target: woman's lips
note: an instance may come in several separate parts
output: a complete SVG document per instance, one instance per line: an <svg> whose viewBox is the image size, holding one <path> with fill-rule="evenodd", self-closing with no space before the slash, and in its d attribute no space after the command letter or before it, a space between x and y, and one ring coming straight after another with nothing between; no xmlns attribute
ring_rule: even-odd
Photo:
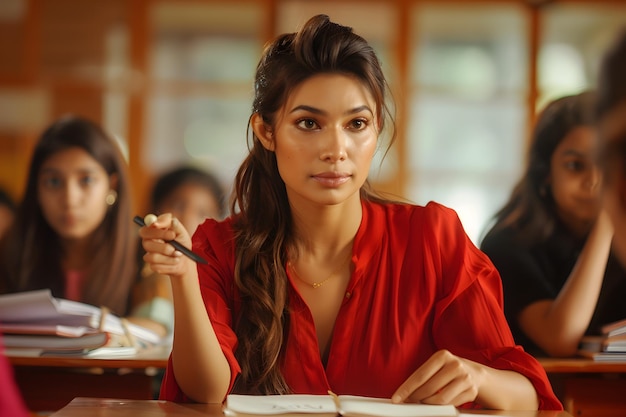
<svg viewBox="0 0 626 417"><path fill-rule="evenodd" d="M346 173L321 173L312 176L312 178L321 184L328 187L337 187L347 182L352 177Z"/></svg>

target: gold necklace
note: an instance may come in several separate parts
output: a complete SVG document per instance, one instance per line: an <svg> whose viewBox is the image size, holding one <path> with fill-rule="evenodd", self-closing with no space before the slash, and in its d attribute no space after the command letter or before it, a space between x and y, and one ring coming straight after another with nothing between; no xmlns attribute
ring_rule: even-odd
<svg viewBox="0 0 626 417"><path fill-rule="evenodd" d="M293 275L300 281L310 286L314 289L318 289L336 275L336 273L350 260L349 256L344 263L343 261L340 266L336 269L325 279L319 282L309 282L305 280L300 277L290 259L287 263L288 268L292 270Z"/></svg>

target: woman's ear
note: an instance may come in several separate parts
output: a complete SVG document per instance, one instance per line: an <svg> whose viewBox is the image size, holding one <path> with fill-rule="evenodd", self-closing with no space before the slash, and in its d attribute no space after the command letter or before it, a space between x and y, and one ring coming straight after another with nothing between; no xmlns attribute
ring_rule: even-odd
<svg viewBox="0 0 626 417"><path fill-rule="evenodd" d="M268 150L273 152L275 148L273 133L270 126L265 122L260 114L254 113L251 119L251 124L253 131L255 135L260 141L264 148Z"/></svg>

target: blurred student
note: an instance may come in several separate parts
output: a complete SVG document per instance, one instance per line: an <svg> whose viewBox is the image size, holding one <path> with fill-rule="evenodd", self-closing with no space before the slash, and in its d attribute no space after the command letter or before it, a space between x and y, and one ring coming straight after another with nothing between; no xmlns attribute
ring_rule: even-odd
<svg viewBox="0 0 626 417"><path fill-rule="evenodd" d="M602 324L626 317L626 304L621 300L626 292L626 273L610 255L613 230L609 217L601 209L601 192L602 176L596 160L598 141L593 114L595 94L590 91L577 95L564 97L551 102L540 114L533 132L526 169L522 177L514 188L509 200L495 216L495 224L482 240L481 249L489 256L500 273L503 283L505 312L516 341L534 355L573 356L576 352L581 338L586 334L598 334Z"/></svg>
<svg viewBox="0 0 626 417"><path fill-rule="evenodd" d="M15 217L16 207L15 203L8 193L1 189L0 190L0 239L2 238L12 224Z"/></svg>
<svg viewBox="0 0 626 417"><path fill-rule="evenodd" d="M319 15L308 20L299 32L282 34L268 44L257 67L253 111L249 123L253 143L236 176L232 215L223 221L207 220L193 234L193 246L210 264L198 266L162 240L175 239L190 247L191 235L170 213L162 214L153 225L139 229L151 268L170 276L174 296L175 318L173 348L160 396L168 400L220 403L228 393L265 394L297 393L324 394L330 389L336 393L385 397L395 402L415 402L501 409L561 409L541 365L515 344L502 311L500 278L491 261L470 242L455 212L436 203L418 206L384 200L372 191L366 178L385 126L393 129L384 74L373 48L350 28L330 21L327 16Z"/></svg>
<svg viewBox="0 0 626 417"><path fill-rule="evenodd" d="M624 29L604 57L601 67L598 85L598 100L597 107L602 147L600 160L604 171L603 194L604 208L609 215L616 232L613 241L613 247L622 264L626 266L626 82L625 78L626 70L626 29Z"/></svg>
<svg viewBox="0 0 626 417"><path fill-rule="evenodd" d="M29 168L26 189L15 220L15 225L0 245L0 283L5 292L16 292L46 288L50 288L54 296L107 307L116 315L126 315L129 308L130 291L137 273L136 254L136 229L132 224L130 193L125 161L115 141L98 125L84 118L69 116L57 120L43 132L35 147Z"/></svg>
<svg viewBox="0 0 626 417"><path fill-rule="evenodd" d="M225 192L217 177L210 173L197 168L186 166L181 166L162 174L156 181L152 191L151 200L152 212L157 214L170 213L181 221L186 230L193 231L207 218L222 219L226 213ZM147 263L141 269L139 281L133 290L133 315L149 318L163 325L164 329L158 332L162 335L170 334L173 328L174 315L173 310L171 288L168 276L158 274L152 271ZM145 252L140 248L140 255Z"/></svg>
<svg viewBox="0 0 626 417"><path fill-rule="evenodd" d="M151 202L153 208L153 212L157 214L170 213L181 221L184 227L191 233L195 232L196 228L208 218L221 219L225 216L226 212L225 192L218 178L211 173L197 168L184 166L172 170L160 176L153 187Z"/></svg>

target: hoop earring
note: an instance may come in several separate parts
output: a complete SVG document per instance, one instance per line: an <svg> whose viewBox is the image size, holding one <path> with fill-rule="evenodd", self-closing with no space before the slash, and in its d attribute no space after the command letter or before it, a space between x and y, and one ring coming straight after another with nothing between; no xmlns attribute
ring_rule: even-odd
<svg viewBox="0 0 626 417"><path fill-rule="evenodd" d="M105 200L106 204L109 206L113 206L115 203L117 199L118 193L114 190L113 189L109 191L110 192L106 195Z"/></svg>

